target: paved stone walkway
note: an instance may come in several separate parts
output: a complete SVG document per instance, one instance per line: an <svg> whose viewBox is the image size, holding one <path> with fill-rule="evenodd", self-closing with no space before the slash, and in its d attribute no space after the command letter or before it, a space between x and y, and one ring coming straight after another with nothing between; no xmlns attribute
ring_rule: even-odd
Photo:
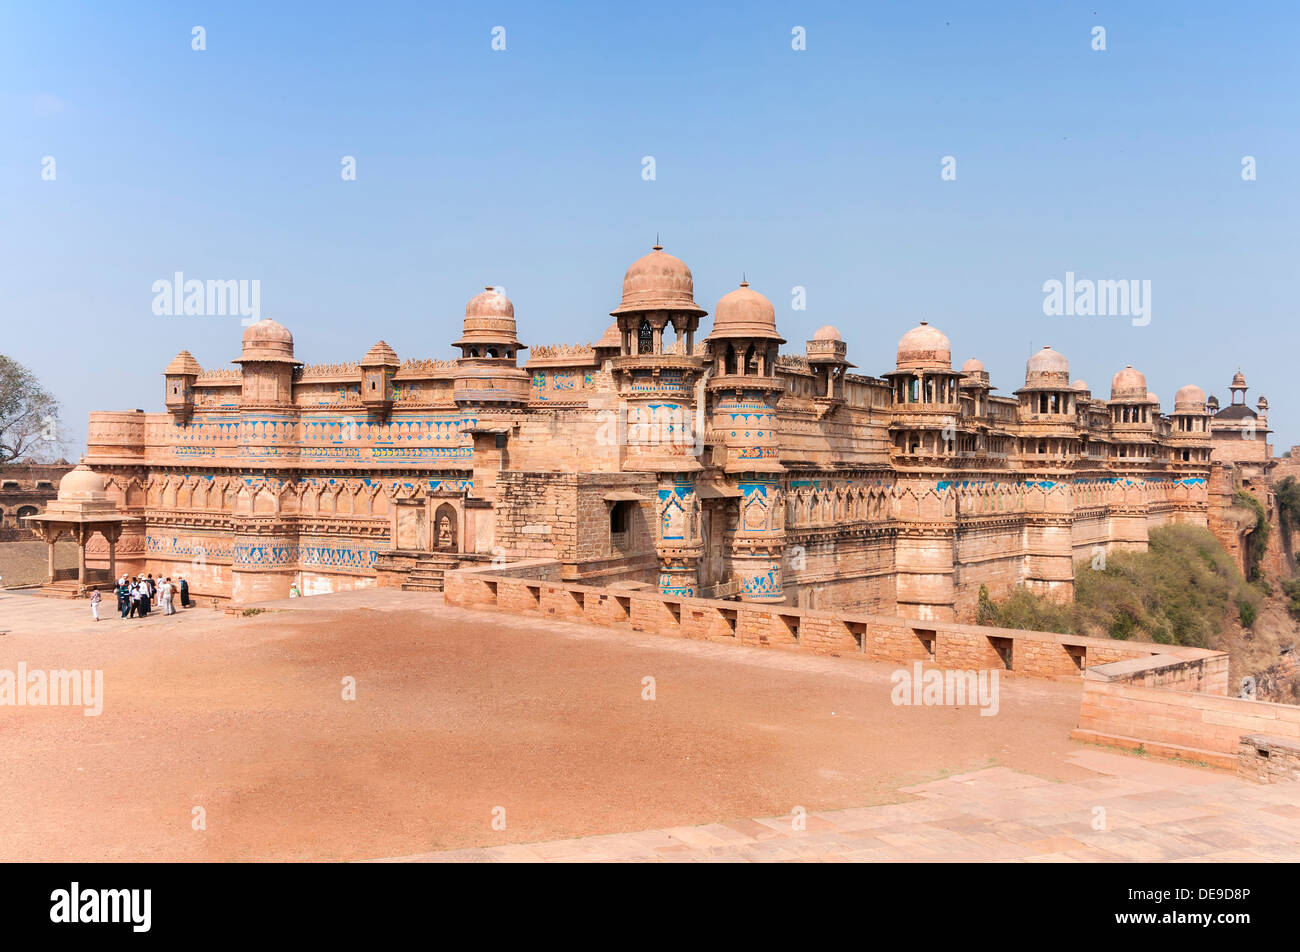
<svg viewBox="0 0 1300 952"><path fill-rule="evenodd" d="M807 814L802 832L795 830L790 816L424 854L395 860L409 862L747 862L784 861L843 862L1108 862L1141 861L1204 862L1300 861L1300 784L1254 785L1222 772L1145 761L1137 757L1081 747L1070 759L1094 775L1076 782L1054 782L998 766L903 789L916 799L891 805Z"/></svg>

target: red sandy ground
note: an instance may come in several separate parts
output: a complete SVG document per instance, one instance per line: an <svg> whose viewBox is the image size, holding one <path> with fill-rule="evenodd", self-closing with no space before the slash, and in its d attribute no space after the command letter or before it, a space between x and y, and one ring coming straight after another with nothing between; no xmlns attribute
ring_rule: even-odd
<svg viewBox="0 0 1300 952"><path fill-rule="evenodd" d="M123 623L105 599L104 621L92 626L87 605L0 592L0 668L103 668L106 698L103 715L92 719L78 709L0 707L5 763L0 775L0 860L341 860L787 814L797 805L811 812L907 799L897 788L994 763L1057 779L1077 778L1080 769L1065 762L1079 707L1079 683L1003 679L1000 714L982 718L976 708L896 707L890 701L889 665L712 644L447 608L436 595L373 591L293 600L291 610L234 618L205 609ZM341 700L343 677L356 678L357 700ZM656 678L657 700L641 700L644 676ZM206 810L206 831L191 830L192 807ZM492 810L505 807L507 830L492 830Z"/></svg>

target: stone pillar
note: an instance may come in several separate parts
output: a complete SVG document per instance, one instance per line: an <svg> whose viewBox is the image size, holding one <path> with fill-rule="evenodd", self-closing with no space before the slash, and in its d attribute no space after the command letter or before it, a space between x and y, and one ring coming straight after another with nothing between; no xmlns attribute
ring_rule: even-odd
<svg viewBox="0 0 1300 952"><path fill-rule="evenodd" d="M115 547L122 534L123 528L120 523L110 523L100 527L100 531L108 543L109 553L109 570L110 576L115 582L117 578Z"/></svg>
<svg viewBox="0 0 1300 952"><path fill-rule="evenodd" d="M657 492L656 505L656 549L660 564L659 587L662 594L692 596L698 595L699 563L701 544L697 528L697 500L691 476L684 474L662 474Z"/></svg>
<svg viewBox="0 0 1300 952"><path fill-rule="evenodd" d="M731 555L734 576L740 581L742 597L747 601L784 602L781 567L784 550L784 504L775 475L755 475L740 479L739 486L741 492L739 520L733 541Z"/></svg>

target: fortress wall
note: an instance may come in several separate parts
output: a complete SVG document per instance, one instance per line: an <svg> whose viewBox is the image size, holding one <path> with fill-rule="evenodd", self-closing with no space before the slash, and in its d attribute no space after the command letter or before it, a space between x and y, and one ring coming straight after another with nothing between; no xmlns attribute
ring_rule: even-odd
<svg viewBox="0 0 1300 952"><path fill-rule="evenodd" d="M1134 747L1141 745L1152 753L1203 761L1228 769L1235 769L1240 737L1249 734L1263 734L1300 741L1300 707L1222 696L1203 692L1183 691L1089 677L1085 681L1079 728L1071 734L1075 739Z"/></svg>
<svg viewBox="0 0 1300 952"><path fill-rule="evenodd" d="M1025 542L1023 526L1018 523L1008 525L959 527L955 541L954 566L955 612L958 621L974 621L981 584L986 586L990 597L996 599L1004 597L1025 580L1024 567Z"/></svg>
<svg viewBox="0 0 1300 952"><path fill-rule="evenodd" d="M1105 510L1097 508L1091 508L1081 511L1076 511L1071 529L1072 559L1077 564L1081 559L1090 563L1096 554L1095 549L1100 546L1104 551L1109 541L1108 530L1109 526Z"/></svg>
<svg viewBox="0 0 1300 952"><path fill-rule="evenodd" d="M930 661L947 668L1005 670L1032 677L1081 677L1086 667L1124 660L1160 658L1164 666L1186 663L1198 667L1200 690L1226 691L1226 655L1207 650L919 620L849 611L830 611L661 595L653 590L618 590L522 576L538 573L538 566L551 575L559 563L540 561L499 570L463 569L445 573L443 594L447 604L469 608L492 609L725 643L780 647L820 654L855 655L867 660L897 662Z"/></svg>
<svg viewBox="0 0 1300 952"><path fill-rule="evenodd" d="M511 557L530 559L562 557L560 553L576 551L577 541L577 478L575 474L504 471L498 475L498 503L495 507L496 520L495 541Z"/></svg>
<svg viewBox="0 0 1300 952"><path fill-rule="evenodd" d="M894 606L894 555L892 538L884 535L850 535L843 537L819 537L802 541L797 534L788 535L783 567L783 588L790 603L795 606L819 609L848 608L871 611L889 611Z"/></svg>

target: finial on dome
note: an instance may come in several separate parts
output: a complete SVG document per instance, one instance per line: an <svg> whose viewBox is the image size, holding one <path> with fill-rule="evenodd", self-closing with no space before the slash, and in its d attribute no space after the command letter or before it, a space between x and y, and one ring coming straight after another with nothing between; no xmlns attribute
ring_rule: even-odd
<svg viewBox="0 0 1300 952"><path fill-rule="evenodd" d="M659 251L664 250L660 240L660 236L658 232L656 234L656 240L652 250Z"/></svg>
<svg viewBox="0 0 1300 952"><path fill-rule="evenodd" d="M739 287L749 287L747 280L745 272L742 271L742 280Z"/></svg>

